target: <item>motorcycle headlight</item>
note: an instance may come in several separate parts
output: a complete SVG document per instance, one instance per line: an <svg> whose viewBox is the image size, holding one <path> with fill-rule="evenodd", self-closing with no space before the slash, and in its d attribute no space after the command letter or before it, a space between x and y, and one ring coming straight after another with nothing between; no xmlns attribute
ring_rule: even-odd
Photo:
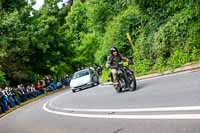
<svg viewBox="0 0 200 133"><path fill-rule="evenodd" d="M123 61L123 65L124 67L128 66L129 62L128 64L128 61L124 62Z"/></svg>

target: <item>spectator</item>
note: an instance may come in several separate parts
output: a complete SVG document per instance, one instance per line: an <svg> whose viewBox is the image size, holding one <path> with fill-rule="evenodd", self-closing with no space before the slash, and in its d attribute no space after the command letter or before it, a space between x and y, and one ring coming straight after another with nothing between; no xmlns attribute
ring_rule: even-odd
<svg viewBox="0 0 200 133"><path fill-rule="evenodd" d="M43 95L44 91L43 86L42 87L42 82L38 80L36 87L36 89L42 93Z"/></svg>
<svg viewBox="0 0 200 133"><path fill-rule="evenodd" d="M49 86L47 85L51 84L49 83L49 79L47 75L45 78L45 87L44 85L45 88Z"/></svg>
<svg viewBox="0 0 200 133"><path fill-rule="evenodd" d="M62 81L65 86L69 86L70 84L70 79L68 75L66 75L63 80L64 81Z"/></svg>
<svg viewBox="0 0 200 133"><path fill-rule="evenodd" d="M57 86L53 80L52 80L47 88L49 89L47 90L53 91L57 89Z"/></svg>
<svg viewBox="0 0 200 133"><path fill-rule="evenodd" d="M11 96L15 105L20 105L20 103L17 97L17 95L16 90L10 87L9 86L9 90L8 88L10 95L11 93Z"/></svg>
<svg viewBox="0 0 200 133"><path fill-rule="evenodd" d="M0 88L0 101L1 113L5 113L7 111L6 107L4 103L4 95L2 91L2 88Z"/></svg>
<svg viewBox="0 0 200 133"><path fill-rule="evenodd" d="M31 91L35 97L36 97L42 94L41 92L35 89L35 85L33 83L31 86Z"/></svg>
<svg viewBox="0 0 200 133"><path fill-rule="evenodd" d="M27 90L25 92L28 98L30 99L34 97L34 96L31 91L31 87L29 86L27 86L25 90Z"/></svg>
<svg viewBox="0 0 200 133"><path fill-rule="evenodd" d="M46 79L42 80L38 80L36 87L33 83L30 87L29 85L25 88L23 84L17 85L17 87L16 89L11 87L5 87L4 89L0 88L0 113L4 113L5 112L11 108L17 106L15 105L20 105L21 100L23 102L24 102L31 98L37 97L45 92L44 86L47 86L48 89L52 91L56 90L57 89L62 87L65 80L69 81L68 74L66 77L59 82L54 82L54 80L51 76L47 76ZM19 101L18 97L19 95L20 99Z"/></svg>
<svg viewBox="0 0 200 133"><path fill-rule="evenodd" d="M5 109L5 110L9 110L8 103L8 98L5 92L5 89L2 89L3 98L3 102Z"/></svg>
<svg viewBox="0 0 200 133"><path fill-rule="evenodd" d="M41 79L43 80L40 80L41 84L43 87L44 89L46 86L46 84L45 79Z"/></svg>
<svg viewBox="0 0 200 133"><path fill-rule="evenodd" d="M5 94L7 98L7 102L10 108L15 107L14 98L13 100L12 95L8 87L5 87L5 89L4 94Z"/></svg>
<svg viewBox="0 0 200 133"><path fill-rule="evenodd" d="M18 85L17 89L18 87L18 93L23 103L24 102L27 100L27 97L24 91L24 88L22 84L20 85Z"/></svg>
<svg viewBox="0 0 200 133"><path fill-rule="evenodd" d="M57 89L62 88L63 84L60 80L59 82L56 83L56 87Z"/></svg>
<svg viewBox="0 0 200 133"><path fill-rule="evenodd" d="M50 75L46 77L47 79L47 89L45 90L49 91L53 91L57 89L57 86L52 77Z"/></svg>

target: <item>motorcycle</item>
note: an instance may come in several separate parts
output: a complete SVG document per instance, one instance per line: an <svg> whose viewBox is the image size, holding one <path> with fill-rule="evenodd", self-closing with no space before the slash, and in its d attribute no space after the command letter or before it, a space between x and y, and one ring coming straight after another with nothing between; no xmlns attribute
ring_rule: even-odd
<svg viewBox="0 0 200 133"><path fill-rule="evenodd" d="M120 62L118 63L117 76L118 83L119 84L113 85L116 91L118 92L122 92L124 90L135 91L136 89L136 81L134 73L131 69L128 68L129 65L133 63L129 61L125 61L127 62ZM113 82L113 78L111 73L111 78Z"/></svg>

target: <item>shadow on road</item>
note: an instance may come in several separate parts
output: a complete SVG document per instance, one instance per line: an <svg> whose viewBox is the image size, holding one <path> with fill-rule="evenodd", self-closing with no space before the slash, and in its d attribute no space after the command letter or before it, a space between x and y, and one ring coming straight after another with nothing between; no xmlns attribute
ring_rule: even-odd
<svg viewBox="0 0 200 133"><path fill-rule="evenodd" d="M142 89L144 89L148 86L151 86L153 84L146 82L137 82L137 86L135 91L132 92L138 91ZM121 92L122 93L129 92L129 89L126 89Z"/></svg>
<svg viewBox="0 0 200 133"><path fill-rule="evenodd" d="M112 133L119 133L123 130L125 129L123 128L119 128L121 129L118 129Z"/></svg>
<svg viewBox="0 0 200 133"><path fill-rule="evenodd" d="M146 89L144 88L151 85L151 84L147 82L137 82L137 86L136 91L143 89Z"/></svg>

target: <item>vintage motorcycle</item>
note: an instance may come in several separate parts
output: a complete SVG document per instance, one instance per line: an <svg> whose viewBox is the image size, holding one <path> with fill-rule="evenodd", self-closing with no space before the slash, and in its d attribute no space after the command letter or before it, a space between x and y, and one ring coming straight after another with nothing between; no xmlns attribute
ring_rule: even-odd
<svg viewBox="0 0 200 133"><path fill-rule="evenodd" d="M130 61L125 61L127 62L120 62L118 63L117 76L118 84L115 85L113 84L114 87L117 92L122 92L124 90L135 91L136 89L136 79L133 71L131 69L130 70L128 66L131 64L134 64ZM111 78L113 82L113 78L111 73Z"/></svg>

